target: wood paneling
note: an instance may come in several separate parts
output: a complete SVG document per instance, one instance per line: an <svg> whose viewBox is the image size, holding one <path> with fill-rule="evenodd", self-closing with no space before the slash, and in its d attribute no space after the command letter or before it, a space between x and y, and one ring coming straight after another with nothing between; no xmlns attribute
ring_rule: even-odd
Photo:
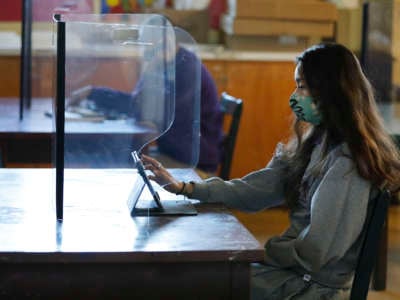
<svg viewBox="0 0 400 300"><path fill-rule="evenodd" d="M0 56L0 97L19 97L19 92L20 84L19 86L20 76L20 58L17 56Z"/></svg>
<svg viewBox="0 0 400 300"><path fill-rule="evenodd" d="M227 63L226 61L218 60L206 60L202 62L204 63L204 64L210 72L217 86L218 92L220 94L225 91L226 91L227 80L227 76L226 67Z"/></svg>
<svg viewBox="0 0 400 300"><path fill-rule="evenodd" d="M67 67L66 81L70 83L66 88L67 95L71 91L67 89L77 89L83 86L95 83L99 86L105 86L128 92L132 90L137 80L139 70L137 66L137 62L132 58L106 58L100 58L92 59L86 58L70 60ZM55 94L55 82L50 79L55 77L55 58L50 56L46 57L38 57L32 58L32 93L33 97L50 97Z"/></svg>
<svg viewBox="0 0 400 300"><path fill-rule="evenodd" d="M131 58L118 59L112 58L106 58L91 60L86 58L81 61L77 59L69 63L68 67L70 72L74 72L72 78L67 78L73 87L78 88L94 82L99 85L107 86L127 92L132 90L138 77L139 69L136 62ZM55 93L55 82L53 79L55 75L55 58L51 56L34 56L32 59L32 73L31 80L33 97L52 97ZM0 97L19 97L20 79L20 56L0 56Z"/></svg>
<svg viewBox="0 0 400 300"><path fill-rule="evenodd" d="M242 117L232 165L231 177L241 177L250 172L264 167L272 156L277 143L287 138L291 124L291 112L288 103L289 97L295 86L293 73L295 66L293 62L227 61L204 61L206 65L214 77L220 92L224 90L230 94L243 100L244 104Z"/></svg>

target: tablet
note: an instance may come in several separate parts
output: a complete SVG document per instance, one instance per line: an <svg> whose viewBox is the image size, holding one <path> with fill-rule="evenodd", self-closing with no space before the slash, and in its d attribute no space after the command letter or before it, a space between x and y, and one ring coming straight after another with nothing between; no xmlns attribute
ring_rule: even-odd
<svg viewBox="0 0 400 300"><path fill-rule="evenodd" d="M133 151L131 154L133 158L141 180L136 181L128 200L128 205L132 216L177 215L197 215L197 211L191 202L187 200L179 199L172 199L161 202L159 194L155 190L151 182L148 178L146 174L145 169L141 160L137 152ZM136 207L136 206L145 186L148 188L156 205L155 207L144 208ZM174 195L174 198L179 196Z"/></svg>
<svg viewBox="0 0 400 300"><path fill-rule="evenodd" d="M142 162L139 157L138 153L134 150L131 154L134 160L136 168L137 168L139 174L143 180L145 184L149 190L152 196L152 197L156 204L158 209L162 211L163 209L158 193L155 190L147 176Z"/></svg>

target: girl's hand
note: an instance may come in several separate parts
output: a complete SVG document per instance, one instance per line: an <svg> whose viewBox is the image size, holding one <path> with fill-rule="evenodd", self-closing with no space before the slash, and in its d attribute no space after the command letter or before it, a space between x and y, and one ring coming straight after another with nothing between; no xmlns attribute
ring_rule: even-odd
<svg viewBox="0 0 400 300"><path fill-rule="evenodd" d="M148 178L155 181L164 188L168 191L172 193L177 193L182 190L183 184L182 182L176 180L162 165L159 161L146 155L142 154L141 159L146 170L150 170L154 175L148 175Z"/></svg>

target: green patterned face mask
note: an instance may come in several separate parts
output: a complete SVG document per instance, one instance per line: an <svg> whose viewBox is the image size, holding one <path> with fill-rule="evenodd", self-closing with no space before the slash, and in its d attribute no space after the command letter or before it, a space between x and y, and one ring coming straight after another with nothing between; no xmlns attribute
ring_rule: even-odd
<svg viewBox="0 0 400 300"><path fill-rule="evenodd" d="M291 95L289 102L291 108L296 115L299 119L310 123L314 125L320 125L322 118L316 106L313 101L313 98L310 96L303 96L295 94Z"/></svg>

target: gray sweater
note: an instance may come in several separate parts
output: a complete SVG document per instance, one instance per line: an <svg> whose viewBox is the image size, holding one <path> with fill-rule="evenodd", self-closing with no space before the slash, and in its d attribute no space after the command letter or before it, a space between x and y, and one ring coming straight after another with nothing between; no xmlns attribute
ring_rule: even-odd
<svg viewBox="0 0 400 300"><path fill-rule="evenodd" d="M363 227L367 212L371 186L370 182L360 177L356 169L347 146L343 143L330 151L319 176L313 176L310 171L321 155L321 146L317 145L313 151L309 164L303 177L302 186L298 207L290 212L290 226L282 235L271 238L265 245L266 252L265 263L276 268L289 270L302 276L307 273L314 281L332 288L339 288L348 287L351 281L360 247ZM285 179L286 181L285 163L282 159L279 144L275 155L266 167L258 171L253 172L242 178L225 181L218 178L211 178L195 184L192 197L205 202L222 202L231 207L246 211L257 211L283 203Z"/></svg>

